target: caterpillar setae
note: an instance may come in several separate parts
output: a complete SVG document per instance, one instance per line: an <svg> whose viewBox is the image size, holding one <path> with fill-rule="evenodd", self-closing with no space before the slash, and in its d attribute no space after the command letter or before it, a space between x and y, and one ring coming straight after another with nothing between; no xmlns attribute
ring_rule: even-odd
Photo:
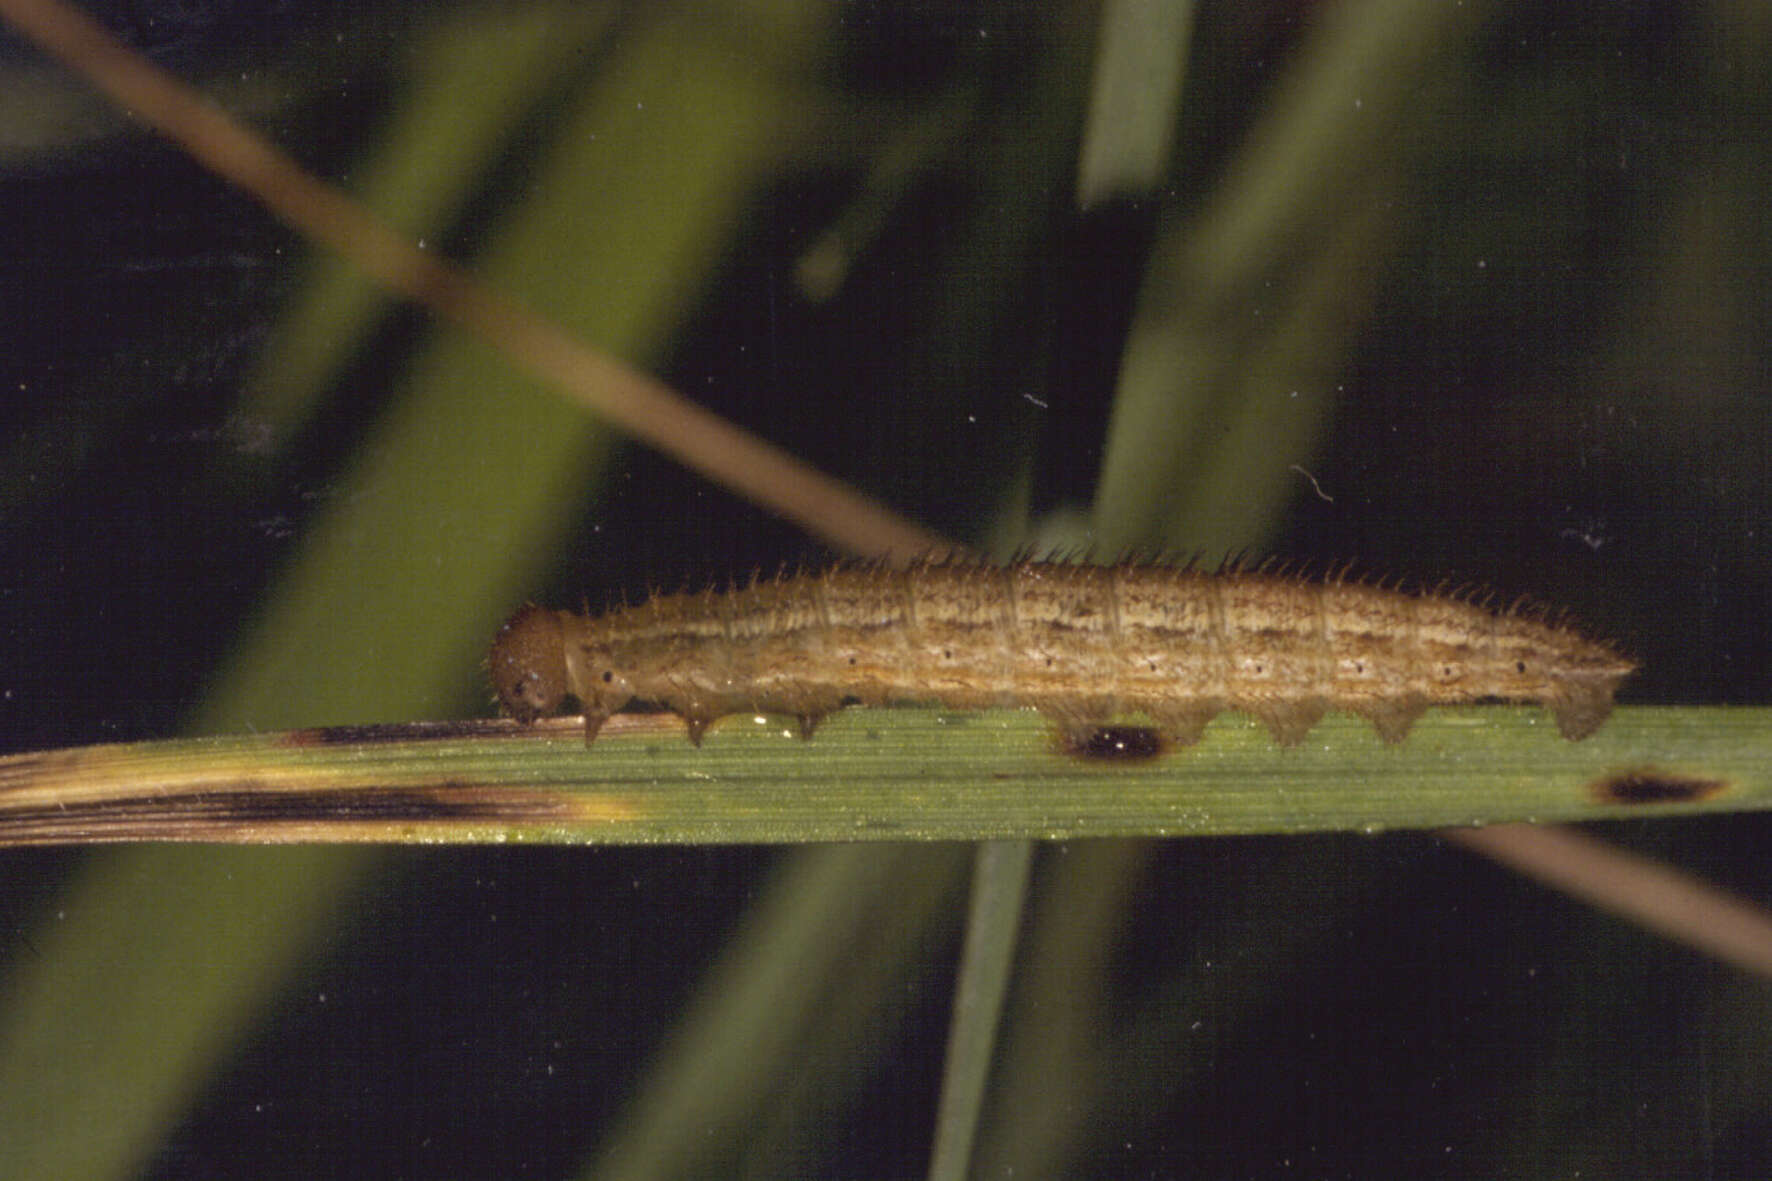
<svg viewBox="0 0 1772 1181"><path fill-rule="evenodd" d="M1337 574L1312 579L1258 567L1217 571L1148 564L1094 566L1030 561L1004 566L955 561L921 563L903 569L858 564L758 581L729 591L661 595L593 618L527 605L499 630L487 662L503 709L525 722L557 710L570 695L583 709L587 743L609 716L635 700L665 707L684 717L692 742L719 716L742 711L793 714L808 739L822 718L845 704L932 703L955 709L1036 708L1078 744L1103 725L1140 715L1178 745L1194 743L1215 714L1232 709L1260 719L1280 745L1296 745L1329 709L1348 711L1368 719L1386 742L1399 742L1428 706L1497 700L1542 704L1568 739L1586 738L1604 722L1633 661L1541 609L1515 607L1496 612L1463 593L1409 593Z"/></svg>

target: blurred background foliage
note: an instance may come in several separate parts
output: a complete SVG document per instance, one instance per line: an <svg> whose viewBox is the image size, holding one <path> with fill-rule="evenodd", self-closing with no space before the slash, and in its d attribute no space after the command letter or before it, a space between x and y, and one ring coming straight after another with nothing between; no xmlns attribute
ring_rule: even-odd
<svg viewBox="0 0 1772 1181"><path fill-rule="evenodd" d="M1772 17L1752 0L1627 4L1346 0L1176 3L1141 40L1182 67L1127 88L1098 30L1127 4L785 0L521 5L110 0L87 10L419 239L602 347L946 535L998 552L1024 545L1260 550L1432 579L1451 575L1565 604L1645 660L1635 701L1766 702L1768 264L1762 180L1771 165ZM0 1176L20 1176L507 1176L918 1175L927 1156L951 990L965 849L850 849L13 851L0 858ZM522 599L602 602L829 556L821 543L605 430L474 343L385 298L13 39L0 40L0 333L0 615L9 644L0 711L6 750L212 731L481 714L480 646ZM1421 836L1058 845L1043 849L978 1150L980 1175L1761 1175L1771 1154L1766 989ZM1755 898L1772 896L1763 817L1609 829ZM1114 184L1079 186L1093 93L1159 88L1174 87Z"/></svg>

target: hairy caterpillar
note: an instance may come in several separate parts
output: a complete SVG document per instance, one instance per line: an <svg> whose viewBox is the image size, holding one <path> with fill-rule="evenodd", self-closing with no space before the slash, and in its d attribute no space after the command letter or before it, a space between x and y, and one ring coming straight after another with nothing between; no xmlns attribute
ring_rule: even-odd
<svg viewBox="0 0 1772 1181"><path fill-rule="evenodd" d="M1567 739L1582 739L1601 726L1634 662L1540 610L1493 611L1461 594L1410 594L1337 575L1313 580L1262 569L1201 570L1155 565L1097 566L1028 562L1003 567L965 562L926 562L903 570L857 564L756 582L740 590L664 595L596 617L525 606L498 631L487 663L505 711L525 722L557 710L568 695L581 703L589 743L607 717L638 699L684 716L694 743L716 717L743 711L795 714L806 738L824 717L846 703L934 702L951 708L1030 707L1051 718L1074 743L1115 719L1141 715L1180 745L1197 741L1210 718L1227 709L1253 715L1284 745L1296 744L1332 708L1369 719L1386 742L1399 742L1428 706L1496 699L1545 705Z"/></svg>

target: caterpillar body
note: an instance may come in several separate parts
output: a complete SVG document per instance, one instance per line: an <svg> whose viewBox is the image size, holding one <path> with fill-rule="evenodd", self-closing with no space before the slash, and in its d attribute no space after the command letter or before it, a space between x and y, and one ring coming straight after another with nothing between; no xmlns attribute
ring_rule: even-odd
<svg viewBox="0 0 1772 1181"><path fill-rule="evenodd" d="M1338 575L1310 579L1262 568L1218 570L1136 564L1097 566L1036 562L999 566L962 562L924 562L905 569L857 564L758 581L735 590L663 595L592 618L528 605L501 627L487 661L503 709L524 722L557 711L569 695L583 708L587 743L611 714L638 700L682 715L694 743L714 719L737 711L794 714L808 739L822 719L845 704L932 703L955 709L1033 707L1079 744L1100 726L1141 716L1177 744L1195 743L1212 717L1228 709L1257 717L1281 745L1297 744L1329 709L1348 711L1368 719L1387 743L1400 741L1428 706L1494 700L1536 703L1548 708L1567 739L1586 738L1609 716L1615 691L1636 666L1619 652L1540 609L1491 610L1462 593L1409 593Z"/></svg>

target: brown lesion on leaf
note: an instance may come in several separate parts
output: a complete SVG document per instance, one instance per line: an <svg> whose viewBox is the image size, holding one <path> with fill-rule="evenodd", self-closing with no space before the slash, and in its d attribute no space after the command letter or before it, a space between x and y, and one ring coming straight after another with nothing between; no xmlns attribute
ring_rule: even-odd
<svg viewBox="0 0 1772 1181"><path fill-rule="evenodd" d="M369 825L385 839L392 825L468 826L555 823L576 819L582 801L560 793L484 784L447 781L395 787L369 782L318 789L293 789L245 777L196 790L0 808L0 846L152 840L232 840L277 841L299 833L300 839L323 840Z"/></svg>
<svg viewBox="0 0 1772 1181"><path fill-rule="evenodd" d="M521 724L510 719L470 719L455 721L429 721L317 727L290 731L280 737L285 744L298 747L400 743L522 736L528 732Z"/></svg>
<svg viewBox="0 0 1772 1181"><path fill-rule="evenodd" d="M1133 764L1148 762L1160 758L1172 749L1172 742L1159 730L1151 727L1131 725L1105 725L1060 731L1060 739L1065 752L1083 760L1102 763Z"/></svg>
<svg viewBox="0 0 1772 1181"><path fill-rule="evenodd" d="M1700 802L1714 797L1729 789L1730 785L1727 780L1673 772L1650 766L1625 769L1593 781L1588 788L1598 802L1611 805L1632 805Z"/></svg>

